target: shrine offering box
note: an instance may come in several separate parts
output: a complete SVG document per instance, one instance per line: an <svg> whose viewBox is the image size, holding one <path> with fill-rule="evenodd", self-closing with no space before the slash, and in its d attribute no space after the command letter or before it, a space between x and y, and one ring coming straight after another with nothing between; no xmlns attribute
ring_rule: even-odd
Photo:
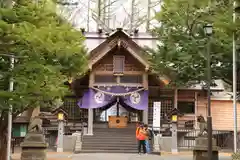
<svg viewBox="0 0 240 160"><path fill-rule="evenodd" d="M109 128L125 128L127 127L128 119L127 117L123 116L109 116L109 124L108 122Z"/></svg>

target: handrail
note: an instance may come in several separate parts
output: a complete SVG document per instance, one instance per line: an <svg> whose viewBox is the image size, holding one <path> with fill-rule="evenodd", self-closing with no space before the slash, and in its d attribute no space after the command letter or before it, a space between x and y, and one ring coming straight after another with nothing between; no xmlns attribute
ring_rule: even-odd
<svg viewBox="0 0 240 160"><path fill-rule="evenodd" d="M84 129L85 124L84 123L86 122L82 122L81 125L81 143L83 141Z"/></svg>

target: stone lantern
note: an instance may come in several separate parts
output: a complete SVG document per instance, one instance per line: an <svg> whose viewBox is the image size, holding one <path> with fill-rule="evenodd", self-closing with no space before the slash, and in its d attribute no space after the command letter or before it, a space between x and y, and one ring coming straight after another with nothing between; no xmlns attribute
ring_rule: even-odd
<svg viewBox="0 0 240 160"><path fill-rule="evenodd" d="M168 113L167 114L167 115L171 121L171 125L172 137L172 143L171 147L172 145L171 149L172 153L178 153L178 147L177 143L178 145L177 141L178 143L177 134L177 128L178 118L184 115L176 108L174 108Z"/></svg>
<svg viewBox="0 0 240 160"><path fill-rule="evenodd" d="M41 160L45 160L47 159L46 154L46 150L48 146L48 145L45 140L43 133L42 124L42 120L40 116L35 116L37 117L32 118L29 125L28 130L28 132L25 137L23 142L21 144L22 151L21 156L21 160L32 160L36 159Z"/></svg>
<svg viewBox="0 0 240 160"><path fill-rule="evenodd" d="M55 110L53 112L54 115L57 115L58 125L58 130L57 145L57 152L63 152L63 142L64 136L63 138L64 134L64 124L67 119L68 116L66 112L60 107L61 108L58 108Z"/></svg>

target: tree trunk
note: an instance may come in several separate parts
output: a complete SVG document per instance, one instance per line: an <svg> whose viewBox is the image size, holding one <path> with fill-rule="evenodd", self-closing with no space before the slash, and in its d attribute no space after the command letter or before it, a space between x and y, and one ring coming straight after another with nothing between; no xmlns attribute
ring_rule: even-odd
<svg viewBox="0 0 240 160"><path fill-rule="evenodd" d="M0 129L0 160L6 160L7 145L7 133L6 129Z"/></svg>

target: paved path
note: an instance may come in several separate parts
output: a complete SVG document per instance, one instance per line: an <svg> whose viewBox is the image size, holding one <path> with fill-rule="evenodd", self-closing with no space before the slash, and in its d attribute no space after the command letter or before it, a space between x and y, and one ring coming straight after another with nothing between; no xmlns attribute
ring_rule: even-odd
<svg viewBox="0 0 240 160"><path fill-rule="evenodd" d="M155 155L146 155L128 154L108 154L92 153L90 154L81 154L63 155L49 155L49 159L52 160L77 160L81 159L85 160L105 160L107 159L112 160L110 159L117 160L192 160L192 156L188 155L167 155L163 156ZM232 159L228 156L221 156L219 160L230 160Z"/></svg>
<svg viewBox="0 0 240 160"><path fill-rule="evenodd" d="M49 153L47 154L48 160L107 160L105 159L114 160L191 160L193 159L191 155L165 155L161 156L157 155L147 155L129 154L117 154L103 153L99 153L81 154L63 153ZM220 156L219 160L231 160L231 157L229 156ZM18 155L14 155L13 158L15 160L19 160L20 158L20 154L16 154Z"/></svg>

